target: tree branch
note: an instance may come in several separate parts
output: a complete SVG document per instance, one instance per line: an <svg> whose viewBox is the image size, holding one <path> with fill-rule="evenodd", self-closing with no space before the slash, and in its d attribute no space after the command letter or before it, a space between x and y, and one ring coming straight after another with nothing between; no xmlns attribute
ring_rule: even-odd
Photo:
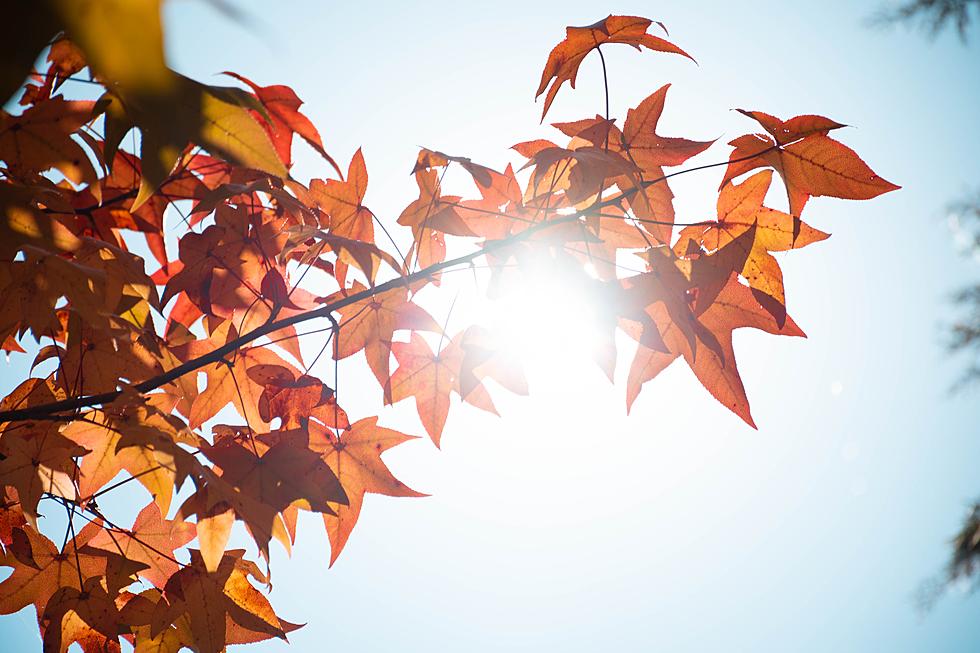
<svg viewBox="0 0 980 653"><path fill-rule="evenodd" d="M182 364L164 373L133 385L133 389L141 393L147 393L210 364L219 362L245 345L271 333L300 323L319 318L332 319L332 313L350 305L401 286L408 286L417 281L430 277L436 273L457 266L467 264L488 253L506 248L524 240L547 228L576 221L585 216L627 200L639 190L679 175L755 158L779 147L774 146L747 157L704 165L674 172L646 182L593 205L588 209L533 224L523 231L503 239L486 242L481 248L453 259L443 261L409 274L402 275L373 287L350 295L316 309L264 324L212 351ZM122 395L121 389L97 394L81 396L23 409L0 411L0 423L19 420L37 419L57 413L109 403Z"/></svg>

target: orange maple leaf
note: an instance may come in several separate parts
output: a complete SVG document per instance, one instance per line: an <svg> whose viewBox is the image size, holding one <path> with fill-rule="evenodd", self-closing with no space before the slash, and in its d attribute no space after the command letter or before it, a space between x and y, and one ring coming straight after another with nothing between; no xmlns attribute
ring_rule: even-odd
<svg viewBox="0 0 980 653"><path fill-rule="evenodd" d="M369 417L357 421L348 428L341 431L339 437L325 429L311 425L310 436L310 448L318 452L337 476L349 499L349 505L336 504L332 506L336 514L323 514L323 520L331 545L330 566L334 564L344 547L361 511L364 494L368 492L398 497L418 497L427 496L411 489L395 478L380 457L382 453L393 447L416 437L376 425L378 417Z"/></svg>
<svg viewBox="0 0 980 653"><path fill-rule="evenodd" d="M552 49L542 73L540 83L535 95L535 99L547 90L542 116L542 122L560 88L568 80L574 89L579 67L586 56L593 50L606 43L619 43L631 45L638 49L645 47L651 50L678 54L691 58L686 52L667 40L647 33L648 28L654 22L648 19L632 16L617 16L611 15L589 26L579 27L570 26L566 28L566 38ZM657 25L666 32L666 28L659 21Z"/></svg>
<svg viewBox="0 0 980 653"><path fill-rule="evenodd" d="M266 129L274 145L276 152L287 169L291 166L291 147L293 133L298 134L312 147L337 171L338 175L342 173L334 160L325 150L319 132L310 120L303 114L299 112L299 108L303 103L292 88L284 85L259 86L246 77L233 72L223 73L249 85L267 112L269 120ZM262 118L258 111L252 113L257 118Z"/></svg>
<svg viewBox="0 0 980 653"><path fill-rule="evenodd" d="M82 147L70 137L93 118L93 101L70 101L58 96L43 101L29 108L20 115L14 116L0 110L0 159L7 163L13 175L25 175L44 171L54 167L75 185L86 183L90 185L97 183L97 174Z"/></svg>
<svg viewBox="0 0 980 653"><path fill-rule="evenodd" d="M138 572L140 576L162 589L170 577L180 569L179 565L174 558L174 551L190 542L195 536L195 525L181 520L166 520L156 503L152 502L141 510L130 529L120 532L112 532L105 530L99 533L88 542L88 546L125 556L126 558L143 564L147 567Z"/></svg>
<svg viewBox="0 0 980 653"><path fill-rule="evenodd" d="M391 392L393 401L397 402L411 396L415 398L418 413L424 428L434 443L439 446L442 432L449 412L450 394L457 386L457 377L461 362L459 352L445 351L433 352L427 342L413 330L410 342L392 342L392 351L399 365L391 377Z"/></svg>
<svg viewBox="0 0 980 653"><path fill-rule="evenodd" d="M750 177L740 184L727 184L719 194L717 205L718 221L686 227L681 231L674 249L679 253L689 249L691 240L708 251L715 251L733 242L744 250L744 265L737 270L749 283L757 299L773 316L780 327L786 319L786 304L782 273L776 260L769 252L799 248L825 239L830 235L811 227L794 216L762 205L771 183L772 171L764 170ZM754 226L756 236L750 241L738 238Z"/></svg>
<svg viewBox="0 0 980 653"><path fill-rule="evenodd" d="M650 313L660 327L664 339L670 350L670 354L640 345L632 363L627 382L627 409L631 407L644 383L652 379L682 355L701 383L720 403L743 419L746 423L755 428L745 391L736 364L732 341L733 329L748 327L759 329L773 334L806 337L790 317L780 327L770 313L762 308L749 289L732 276L711 305L699 318L720 344L720 350L703 345L695 351L662 306L651 306Z"/></svg>
<svg viewBox="0 0 980 653"><path fill-rule="evenodd" d="M249 581L249 575L265 580L255 565L242 559L244 550L227 551L213 572L205 568L200 552L191 548L191 564L184 567L170 578L159 601L153 607L148 619L150 637L155 637L169 626L183 620L193 639L193 646L201 653L220 653L231 641L229 635L235 634L237 641L255 641L275 637L285 640L287 630L295 629L280 620L267 600ZM236 626L255 634L246 639Z"/></svg>
<svg viewBox="0 0 980 653"><path fill-rule="evenodd" d="M901 188L879 176L851 149L829 136L828 132L845 126L822 116L805 115L782 121L764 112L738 110L760 123L769 134L749 134L732 140L729 144L734 147L721 187L738 176L759 167L770 166L779 173L786 187L790 213L799 217L810 196L829 196L847 199L870 199Z"/></svg>
<svg viewBox="0 0 980 653"><path fill-rule="evenodd" d="M106 573L106 557L98 550L85 549L85 545L100 531L100 524L90 523L80 530L75 538L68 540L63 551L59 551L53 542L30 526L13 529L20 545L5 553L0 564L13 568L13 572L0 584L0 614L11 614L32 603L40 618L49 599L61 588L69 587L79 591L83 588L79 585L79 567L83 579L102 576Z"/></svg>
<svg viewBox="0 0 980 653"><path fill-rule="evenodd" d="M352 157L345 180L325 180L313 179L310 183L309 193L316 205L327 214L329 219L321 222L334 236L371 243L374 243L373 214L363 204L368 181L368 174L360 147Z"/></svg>

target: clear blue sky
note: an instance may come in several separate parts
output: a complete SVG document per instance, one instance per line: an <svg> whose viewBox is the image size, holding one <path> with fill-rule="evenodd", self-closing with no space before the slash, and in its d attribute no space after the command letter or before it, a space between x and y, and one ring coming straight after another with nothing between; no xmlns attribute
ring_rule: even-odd
<svg viewBox="0 0 980 653"><path fill-rule="evenodd" d="M721 138L699 161L723 160L727 140L754 128L731 107L763 110L781 117L816 112L853 126L839 135L881 174L904 189L867 203L815 198L807 208L809 222L834 234L829 240L783 258L790 312L810 337L804 340L739 333L735 346L759 430L751 430L714 402L684 367L671 368L646 388L627 418L621 385L612 388L593 364L547 346L529 361L532 396L517 399L498 392L501 420L466 408L451 414L441 452L422 440L394 449L386 459L404 481L432 498L407 500L369 496L347 549L332 570L319 520L304 521L291 561L277 551L272 602L284 618L309 624L291 636L292 649L276 641L251 651L430 651L971 651L980 649L980 597L954 591L923 616L916 611L916 590L940 573L967 503L980 493L977 395L949 393L963 367L943 352L943 327L952 320L950 293L979 275L977 264L957 257L943 207L980 183L980 29L967 47L950 34L931 42L917 31L869 29L862 21L882 5L828 0L819 3L753 2L621 2L607 6L583 2L403 3L239 2L251 24L243 28L202 3L175 0L166 10L171 65L205 82L223 83L212 74L231 69L264 84L287 83L297 91L334 157L345 162L362 145L371 177L366 203L391 221L417 191L408 173L420 144L503 168L512 143L557 134L537 124L541 107L532 98L545 58L568 24L588 24L610 13L645 15L666 22L675 41L694 55L700 65L621 47L608 50L613 113L619 115L666 81L673 82L661 132L698 139ZM584 63L576 92L562 90L548 119L563 120L592 116L603 106L598 59ZM719 170L676 184L680 220L710 217ZM37 647L32 611L0 619L0 639L10 651ZM411 405L382 412L382 424L422 434ZM376 383L347 393L357 415L377 404ZM327 174L312 152L297 147L299 177ZM3 386L12 386L21 367L7 367Z"/></svg>

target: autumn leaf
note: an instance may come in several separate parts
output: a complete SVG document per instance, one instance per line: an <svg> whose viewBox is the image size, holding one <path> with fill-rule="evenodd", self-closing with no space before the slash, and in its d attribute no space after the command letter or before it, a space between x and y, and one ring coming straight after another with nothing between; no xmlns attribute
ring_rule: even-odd
<svg viewBox="0 0 980 653"><path fill-rule="evenodd" d="M74 457L85 455L88 451L60 434L56 423L48 422L32 423L19 423L19 428L8 425L0 439L0 485L8 486L16 491L24 514L30 523L36 526L38 504L43 494L47 493L73 500L78 498L73 479L75 466Z"/></svg>
<svg viewBox="0 0 980 653"><path fill-rule="evenodd" d="M671 352L662 335L667 323L683 336L694 357L699 353L698 341L716 350L721 350L714 337L700 321L696 303L703 297L708 306L730 274L724 263L715 266L715 261L699 265L699 279L695 282L692 262L676 255L667 247L654 247L643 252L651 271L629 277L621 282L622 288L617 314L621 319L637 323L639 327L633 329L631 335L645 346L656 351ZM650 309L657 305L665 318L656 322L651 320ZM698 288L698 281L706 287Z"/></svg>
<svg viewBox="0 0 980 653"><path fill-rule="evenodd" d="M339 428L346 425L346 413L338 407L334 397L334 390L315 377L305 374L295 377L291 369L278 365L258 364L249 368L248 373L250 379L264 388L258 400L259 415L268 423L279 417L283 428L288 429L295 428L313 418L325 424Z"/></svg>
<svg viewBox="0 0 980 653"><path fill-rule="evenodd" d="M145 568L138 572L140 576L162 589L170 577L179 570L180 566L174 559L175 551L190 542L195 536L194 524L177 520L167 520L156 503L152 502L141 510L130 529L120 532L104 530L89 540L88 546L124 556L128 559L144 564Z"/></svg>
<svg viewBox="0 0 980 653"><path fill-rule="evenodd" d="M776 260L769 252L798 248L826 239L830 235L813 228L791 215L762 206L771 183L772 171L764 170L750 177L740 184L728 184L720 192L717 205L718 221L686 227L681 232L674 251L684 251L690 238L709 251L716 251L725 246L740 247L744 253L744 264L737 270L749 283L757 300L771 313L781 328L786 318L786 304L782 273ZM739 237L750 229L754 229L754 237L750 241Z"/></svg>
<svg viewBox="0 0 980 653"><path fill-rule="evenodd" d="M440 328L433 318L423 309L409 300L408 290L403 286L399 286L348 305L338 310L338 323L342 327L334 337L333 358L341 360L363 350L369 366L384 390L390 404L390 359L394 333L399 330L420 330L438 332ZM366 289L358 283L350 289L351 294L361 292Z"/></svg>
<svg viewBox="0 0 980 653"><path fill-rule="evenodd" d="M402 266L394 257L374 244L346 238L316 229L300 228L290 235L292 240L306 240L311 239L319 244L307 250L308 254L299 259L302 264L314 264L318 255L323 252L334 252L337 256L334 275L339 283L344 284L346 280L346 273L342 274L338 270L352 266L362 271L368 282L373 285L383 262L397 271ZM311 253L314 258L307 258Z"/></svg>
<svg viewBox="0 0 980 653"><path fill-rule="evenodd" d="M665 106L666 95L671 84L665 84L634 108L629 109L622 134L622 149L629 153L631 160L643 171L658 170L662 167L678 166L708 148L714 141L694 141L683 138L661 136L656 133L657 127Z"/></svg>
<svg viewBox="0 0 980 653"><path fill-rule="evenodd" d="M84 579L102 576L106 571L106 557L96 550L84 549L85 545L100 531L99 524L93 523L81 529L75 538L69 540L63 551L59 551L53 542L29 525L19 529L29 547L31 559L26 563L9 551L4 556L1 565L13 568L13 572L0 584L0 614L11 614L28 605L34 605L40 618L49 599L61 588L71 588L77 591L83 589L79 584L79 568Z"/></svg>
<svg viewBox="0 0 980 653"><path fill-rule="evenodd" d="M90 455L84 457L79 467L79 492L86 497L91 497L111 481L124 469L143 485L164 511L169 510L176 474L175 463L170 452L134 446L118 449L126 424L122 419L114 420L99 411L89 411L82 420L73 421L62 430L64 436L89 450Z"/></svg>
<svg viewBox="0 0 980 653"><path fill-rule="evenodd" d="M342 176L341 171L334 160L325 151L319 132L309 119L303 114L299 112L299 108L303 103L291 88L283 85L259 86L247 78L236 73L226 71L224 74L228 75L248 85L256 95L269 116L269 124L267 131L283 164L287 168L291 167L291 147L293 134L297 134L312 147ZM257 117L262 118L261 113Z"/></svg>
<svg viewBox="0 0 980 653"><path fill-rule="evenodd" d="M409 343L395 342L390 346L399 366L391 377L391 393L394 403L410 397L415 397L418 414L426 431L434 443L439 446L442 433L449 411L451 392L456 386L460 363L455 356L444 356L441 351L435 353L421 336L413 332Z"/></svg>
<svg viewBox="0 0 980 653"><path fill-rule="evenodd" d="M283 249L289 238L283 231L281 220L262 221L249 219L246 208L223 205L215 213L215 224L210 225L200 234L192 232L182 237L179 247L179 265L175 262L161 299L162 306L182 292L204 313L227 318L233 317L237 311L245 311L253 307L256 299L262 296L262 284L268 274L272 259L266 252Z"/></svg>
<svg viewBox="0 0 980 653"><path fill-rule="evenodd" d="M784 122L767 114L739 109L742 113L753 118L767 130L768 135L753 134L740 137L730 142L735 148L731 155L722 186L738 176L759 167L770 166L781 176L786 187L790 213L799 217L810 196L829 196L847 199L868 199L901 188L880 177L852 150L829 136L827 132L844 126L825 117L809 115L799 116Z"/></svg>
<svg viewBox="0 0 980 653"><path fill-rule="evenodd" d="M9 551L15 537L26 538L20 528L26 524L27 520L20 506L20 502L14 498L10 490L0 493L0 546L0 551Z"/></svg>
<svg viewBox="0 0 980 653"><path fill-rule="evenodd" d="M416 171L414 175L419 189L419 197L404 209L398 219L398 224L413 227L415 247L420 248L427 245L427 240L433 232L462 236L475 236L457 211L457 206L461 198L457 196L443 196L438 175L435 170L423 168ZM443 260L444 250L440 256L421 256L418 262L423 268Z"/></svg>
<svg viewBox="0 0 980 653"><path fill-rule="evenodd" d="M225 406L231 403L253 428L260 428L267 423L259 413L258 404L263 388L249 378L248 370L255 365L278 365L293 369L280 355L265 347L252 347L239 350L231 360L223 360L206 367L207 386L194 400L188 417L190 428L196 428L215 415ZM225 321L213 331L207 340L193 341L185 345L173 348L179 358L188 359L207 354L237 337L237 331L231 321Z"/></svg>
<svg viewBox="0 0 980 653"><path fill-rule="evenodd" d="M217 153L258 163L262 161L285 176L285 170L268 143L268 153L261 153L262 147L249 132L248 125L236 119L236 108L219 98L221 91L208 92L206 87L176 74L165 65L159 0L134 3L118 0L98 3L57 2L36 18L52 34L63 29L81 49L93 70L113 82L115 92L125 97L123 104L131 125L138 124L143 132L145 174L150 179L135 204L137 208L165 178L186 143L191 140L211 148ZM230 130L240 130L239 145L229 139ZM256 122L255 129L267 139ZM242 108L238 115L248 116Z"/></svg>
<svg viewBox="0 0 980 653"><path fill-rule="evenodd" d="M118 636L120 617L118 608L99 578L88 578L81 590L71 587L61 587L49 599L39 620L43 633L43 646L45 651L64 653L72 643L79 642L85 645L96 645L103 651L118 650Z"/></svg>
<svg viewBox="0 0 980 653"><path fill-rule="evenodd" d="M68 78L84 69L87 64L83 53L80 48L68 39L63 37L57 40L52 44L46 59L50 63L49 74L54 73L52 80L52 88L55 92Z"/></svg>
<svg viewBox="0 0 980 653"><path fill-rule="evenodd" d="M547 90L542 116L543 120L560 88L567 80L574 89L579 67L586 56L593 50L606 43L619 43L631 45L639 50L641 46L656 51L679 54L691 58L688 54L667 40L647 33L653 21L643 18L631 16L610 16L586 27L566 27L566 38L552 49L541 76L541 80L535 95L535 99ZM662 23L657 23L658 26L666 32Z"/></svg>
<svg viewBox="0 0 980 653"><path fill-rule="evenodd" d="M755 428L745 391L736 365L731 335L735 329L749 327L780 335L805 336L791 318L787 317L784 325L780 327L770 313L761 307L748 288L732 277L713 303L699 318L721 345L720 352L703 345L695 352L688 340L666 314L666 310L657 305L650 312L658 325L670 352L656 351L640 345L632 363L627 384L627 408L631 407L643 384L655 377L672 362L682 356L705 388L723 405L743 419L746 423Z"/></svg>
<svg viewBox="0 0 980 653"><path fill-rule="evenodd" d="M513 148L529 156L529 160L521 169L534 167L526 189L524 200L527 204L541 198L550 197L557 192L562 192L570 204L579 204L596 196L612 184L616 177L635 175L638 171L636 167L617 152L594 146L583 146L571 149L551 145L529 148L521 147L527 144L518 144ZM560 208L560 204L552 208Z"/></svg>
<svg viewBox="0 0 980 653"><path fill-rule="evenodd" d="M249 112L260 106L253 96L233 87L209 86L171 72L172 80L168 85L168 94L162 97L137 95L121 98L129 119L140 128L143 137L141 145L142 177L139 193L133 203L134 211L146 202L168 177L180 159L181 154L189 143L200 145L210 152L239 164L283 178L289 174L264 128Z"/></svg>
<svg viewBox="0 0 980 653"><path fill-rule="evenodd" d="M55 168L74 184L96 184L97 176L88 156L72 135L92 119L93 102L69 101L59 96L44 101L29 108L21 115L13 116L4 111L0 113L0 158L11 166L11 173L16 177Z"/></svg>
<svg viewBox="0 0 980 653"><path fill-rule="evenodd" d="M55 355L59 364L57 378L66 391L92 393L115 390L120 384L120 379L138 382L153 376L161 370L159 362L147 345L140 341L135 329L114 333L108 330L99 329L73 312L68 319L69 338L64 355Z"/></svg>
<svg viewBox="0 0 980 653"><path fill-rule="evenodd" d="M84 189L71 198L72 209L84 213L84 224L89 225L100 239L119 242L113 234L123 229L131 229L142 233L153 256L163 266L168 260L164 240L161 234L164 227L164 217L169 207L181 200L195 201L206 192L207 187L197 175L193 165L188 165L170 175L161 185L160 190L139 207L134 207L135 196L139 189L142 175L140 159L131 153L123 151L112 151L107 137L104 147L110 174L103 178L97 186ZM92 190L98 190L102 199L96 194Z"/></svg>
<svg viewBox="0 0 980 653"><path fill-rule="evenodd" d="M279 512L295 501L301 501L311 511L332 513L329 503L348 504L348 499L336 476L301 438L283 438L260 455L241 442L225 441L211 447L204 447L205 455L222 470L221 479Z"/></svg>
<svg viewBox="0 0 980 653"><path fill-rule="evenodd" d="M493 185L494 174L500 174L485 166L475 163L468 157L449 155L439 151L422 148L418 155L416 163L411 173L415 174L421 170L426 170L437 167L446 167L451 163L457 163L469 173L479 188L489 188Z"/></svg>
<svg viewBox="0 0 980 653"><path fill-rule="evenodd" d="M283 625L267 600L248 580L251 569L242 559L243 551L227 551L214 571L205 570L200 553L191 549L191 565L184 567L168 580L162 597L153 609L150 624L150 636L154 637L166 628L181 619L186 619L196 648L201 653L220 653L226 647L228 631L234 628L225 622L229 620L246 630L267 637L276 637L285 640L286 634Z"/></svg>
<svg viewBox="0 0 980 653"><path fill-rule="evenodd" d="M160 4L159 0L146 0L137 4L123 0L109 0L97 3L57 2L53 13L62 24L53 31L64 28L71 40L79 46L88 62L97 73L125 87L142 92L165 90L170 81L164 59Z"/></svg>
<svg viewBox="0 0 980 653"><path fill-rule="evenodd" d="M47 247L55 251L72 251L80 247L81 241L67 225L41 211L35 204L35 189L8 182L0 183L0 255L6 260L12 260L24 244Z"/></svg>
<svg viewBox="0 0 980 653"><path fill-rule="evenodd" d="M398 431L377 426L378 417L369 417L357 421L337 436L323 428L310 428L310 448L318 452L330 467L343 487L349 500L349 505L337 504L333 506L336 514L324 514L323 519L331 545L330 566L334 564L344 547L360 513L364 494L368 492L398 497L417 497L426 496L409 488L395 478L381 459L381 454L394 446L416 438Z"/></svg>
<svg viewBox="0 0 980 653"><path fill-rule="evenodd" d="M640 183L623 189L636 191L627 200L639 219L652 221L647 226L660 243L670 243L671 225L674 221L673 194L668 186L663 167L677 166L708 148L715 141L696 141L675 137L662 137L656 133L657 126L664 109L667 91L671 85L666 84L644 100L635 108L629 109L619 145L628 159L640 169Z"/></svg>
<svg viewBox="0 0 980 653"><path fill-rule="evenodd" d="M291 545L281 513L294 504L311 511L333 514L330 503L348 504L348 498L333 472L308 445L305 434L295 433L290 437L276 437L271 444L248 433L246 438L226 438L202 449L220 472L208 470L203 475L204 483L180 508L178 516L182 518L197 514L197 534L202 547L201 554L207 570L215 571L228 542L232 524L236 518L244 522L264 557L268 560L270 540L275 538L287 548Z"/></svg>
<svg viewBox="0 0 980 653"><path fill-rule="evenodd" d="M220 562L230 539L232 528L236 519L243 522L263 557L269 560L269 542L274 538L289 550L291 541L280 513L270 506L264 504L255 497L240 491L210 469L204 469L196 491L178 508L177 518L183 520L196 515L196 531L203 563L208 570L213 571Z"/></svg>
<svg viewBox="0 0 980 653"><path fill-rule="evenodd" d="M738 109L739 112L757 121L776 141L780 145L785 145L797 140L813 135L827 135L830 131L846 127L846 125L822 116L814 115L802 115L783 121L769 114L759 111L751 111Z"/></svg>
<svg viewBox="0 0 980 653"><path fill-rule="evenodd" d="M320 209L328 215L328 221L323 226L328 227L331 234L343 238L370 243L374 243L373 215L363 204L368 180L368 175L362 152L360 147L353 156L349 165L346 179L338 180L329 179L325 181L315 179L311 181L309 191L313 200Z"/></svg>

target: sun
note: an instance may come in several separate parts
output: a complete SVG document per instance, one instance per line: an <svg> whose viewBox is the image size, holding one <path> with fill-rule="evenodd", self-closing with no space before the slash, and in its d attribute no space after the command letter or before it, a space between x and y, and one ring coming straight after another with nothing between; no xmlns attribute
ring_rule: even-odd
<svg viewBox="0 0 980 653"><path fill-rule="evenodd" d="M594 271L589 264L563 262L559 264L550 256L543 252L522 261L515 274L504 274L489 295L475 307L473 321L486 327L493 335L502 355L519 361L529 374L540 382L549 383L581 372L583 365L590 365L591 354L601 352L614 335L610 324L603 327L603 307L597 303L589 284L595 282Z"/></svg>

